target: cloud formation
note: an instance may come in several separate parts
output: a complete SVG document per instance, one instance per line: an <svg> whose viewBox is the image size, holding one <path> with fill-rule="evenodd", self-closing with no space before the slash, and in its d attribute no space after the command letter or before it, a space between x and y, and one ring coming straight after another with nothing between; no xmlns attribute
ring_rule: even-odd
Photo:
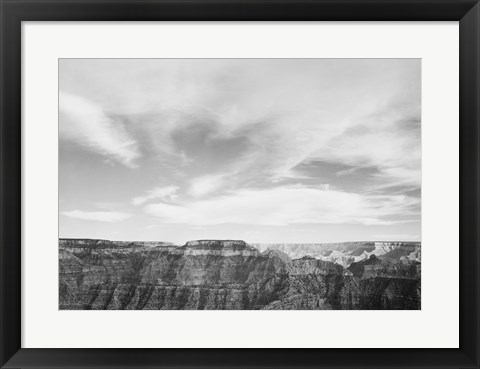
<svg viewBox="0 0 480 369"><path fill-rule="evenodd" d="M86 98L60 91L59 94L59 112L61 116L60 133L63 138L76 142L86 148L113 160L121 163L128 167L135 167L135 159L141 156L136 143L118 122L114 122L105 112L100 106L91 101Z"/></svg>
<svg viewBox="0 0 480 369"><path fill-rule="evenodd" d="M131 217L132 215L128 213L123 212L103 211L90 211L74 210L69 211L63 211L61 214L68 217L73 218L84 220L103 222L111 223L115 223L123 221Z"/></svg>
<svg viewBox="0 0 480 369"><path fill-rule="evenodd" d="M308 188L301 186L286 186L259 190L240 190L227 195L214 198L177 204L157 203L148 205L144 208L147 214L160 218L161 222L194 225L239 224L288 226L292 224L307 223L328 223L332 224L345 223L371 225L384 225L402 222L406 220L388 220L393 215L401 214L416 222L419 215L416 209L420 199L399 195L388 196L382 195L363 196L358 194L325 189Z"/></svg>
<svg viewBox="0 0 480 369"><path fill-rule="evenodd" d="M411 230L399 229L407 221L420 222L421 152L421 62L415 59L129 59L67 59L60 62L60 139L77 143L87 152L94 152L109 161L123 164L105 173L99 165L95 173L102 177L101 186L77 189L87 200L94 190L96 202L105 196L145 221L151 222L153 216L162 224L183 224L188 227L215 226L221 235L222 223L289 227L296 224L336 224L391 227L387 232L394 234L410 234ZM83 162L80 157L68 161L69 168L78 169ZM73 190L68 197L73 208L80 208Z"/></svg>
<svg viewBox="0 0 480 369"><path fill-rule="evenodd" d="M189 190L189 194L195 197L201 197L212 193L219 189L223 185L223 181L224 175L212 175L210 176L205 176L193 179L190 186Z"/></svg>
<svg viewBox="0 0 480 369"><path fill-rule="evenodd" d="M141 205L149 201L157 199L166 200L174 200L176 197L176 193L180 188L177 186L168 186L164 187L158 187L148 191L145 195L136 197L132 199L132 205Z"/></svg>

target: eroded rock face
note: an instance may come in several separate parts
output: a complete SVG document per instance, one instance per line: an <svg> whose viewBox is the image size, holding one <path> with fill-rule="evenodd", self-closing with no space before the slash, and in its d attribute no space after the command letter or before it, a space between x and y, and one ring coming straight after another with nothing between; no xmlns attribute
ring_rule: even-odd
<svg viewBox="0 0 480 369"><path fill-rule="evenodd" d="M281 244L253 244L253 246L262 251L269 250L277 250L286 253L290 258L295 259L301 258L305 256L310 256L321 260L328 261L347 267L354 262L359 262L367 259L372 255L385 259L399 260L403 259L421 262L421 246L420 242L382 242L366 241L363 242L325 243L318 244L314 243L306 244L291 244L287 243Z"/></svg>
<svg viewBox="0 0 480 369"><path fill-rule="evenodd" d="M175 252L182 255L214 255L227 257L234 256L242 256L246 257L251 256L257 256L260 254L257 249L240 240L199 240L195 241L188 241L184 246L176 248Z"/></svg>
<svg viewBox="0 0 480 369"><path fill-rule="evenodd" d="M167 243L129 242L116 242L100 240L60 240L59 260L60 264L59 279L60 309L275 309L420 309L420 263L410 260L383 260L375 256L353 264L347 269L341 265L307 256L293 260L280 250L268 250L263 253L243 241L227 240L207 240L191 241L180 248Z"/></svg>

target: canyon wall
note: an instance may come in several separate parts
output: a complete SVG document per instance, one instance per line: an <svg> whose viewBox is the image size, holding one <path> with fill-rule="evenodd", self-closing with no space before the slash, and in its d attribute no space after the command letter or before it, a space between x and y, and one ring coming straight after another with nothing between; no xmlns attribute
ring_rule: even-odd
<svg viewBox="0 0 480 369"><path fill-rule="evenodd" d="M288 243L267 244L261 243L254 243L251 245L261 251L270 250L277 250L286 253L290 258L295 259L306 256L310 256L315 258L340 264L347 268L351 263L366 260L372 255L378 256L383 259L391 259L395 260L406 259L421 262L421 246L420 242L396 242L374 241L363 241L361 242L323 243L292 244Z"/></svg>
<svg viewBox="0 0 480 369"><path fill-rule="evenodd" d="M420 262L404 257L408 250L399 252L391 257L382 257L396 249L389 249L379 257L374 254L375 247L362 245L343 247L351 252L363 247L362 256L367 248L370 256L351 262L347 268L340 264L307 255L294 259L279 249L272 248L258 249L242 241L228 240L223 241L213 240L192 241L178 247L168 243L156 242L122 242L98 240L59 240L59 308L63 310L118 309L225 309L229 310L262 309L420 309Z"/></svg>

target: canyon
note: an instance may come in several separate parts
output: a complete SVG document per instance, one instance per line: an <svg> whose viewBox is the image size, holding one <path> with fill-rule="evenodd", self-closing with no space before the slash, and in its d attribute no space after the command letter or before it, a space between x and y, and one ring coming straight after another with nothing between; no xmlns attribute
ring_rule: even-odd
<svg viewBox="0 0 480 369"><path fill-rule="evenodd" d="M421 245L417 242L351 242L331 244L250 244L240 240L202 240L190 241L181 246L166 242L134 242L85 239L59 239L59 309L64 310L302 310L416 310L421 308Z"/></svg>

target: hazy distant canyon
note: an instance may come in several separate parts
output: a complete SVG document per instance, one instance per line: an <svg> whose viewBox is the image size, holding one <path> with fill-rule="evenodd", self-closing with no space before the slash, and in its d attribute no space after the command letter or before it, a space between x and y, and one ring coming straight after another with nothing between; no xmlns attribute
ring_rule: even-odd
<svg viewBox="0 0 480 369"><path fill-rule="evenodd" d="M191 241L182 246L164 242L125 242L89 239L59 239L59 308L63 310L124 309L176 310L180 309L195 310L209 309L230 310L282 309L286 310L329 309L421 309L421 244L417 242L355 242L320 244L248 244L243 241L223 240L207 240Z"/></svg>

